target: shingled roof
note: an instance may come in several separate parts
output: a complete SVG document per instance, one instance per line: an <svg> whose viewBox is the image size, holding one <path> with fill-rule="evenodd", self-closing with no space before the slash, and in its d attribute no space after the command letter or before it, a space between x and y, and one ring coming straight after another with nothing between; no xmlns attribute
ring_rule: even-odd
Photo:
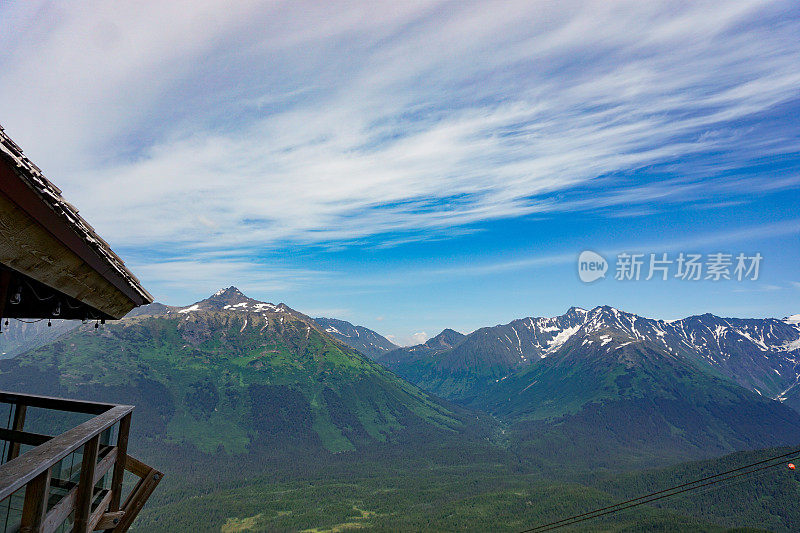
<svg viewBox="0 0 800 533"><path fill-rule="evenodd" d="M39 168L25 156L21 149L6 133L0 125L0 164L1 179L0 191L23 213L33 219L63 246L71 252L129 300L129 308L152 302L153 298L142 286L120 258L96 232L89 223L80 216L77 209L62 197L60 189L47 179ZM109 317L118 318L124 305L117 304L104 309L96 294L94 298L82 298L80 289L66 290L50 277L37 280L91 306ZM32 268L30 262L14 261L14 251L7 248L0 256L0 263L31 277L31 273L18 265L28 264L28 269ZM92 287L84 283L84 293L101 292L109 293L107 289L93 291ZM20 242L16 247L24 249L25 245ZM8 172L9 167L14 173Z"/></svg>

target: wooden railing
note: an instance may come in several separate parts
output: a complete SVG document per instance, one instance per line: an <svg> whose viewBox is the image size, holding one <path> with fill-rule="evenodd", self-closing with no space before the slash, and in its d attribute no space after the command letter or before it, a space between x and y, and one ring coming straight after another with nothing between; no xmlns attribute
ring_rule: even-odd
<svg viewBox="0 0 800 533"><path fill-rule="evenodd" d="M133 406L120 405L0 392L0 404L8 404L10 427L0 429L0 439L8 443L5 463L0 466L0 514L6 502L6 513L11 513L11 499L23 500L19 515L14 521L4 516L5 524L0 523L0 532L20 531L24 533L70 531L82 533L98 530L112 531L116 533L127 531L140 510L164 475L126 454ZM27 407L93 415L90 419L54 437L24 431ZM124 475L126 470L140 479L122 502ZM116 428L116 443L110 444L112 428ZM80 454L79 471L74 466L75 454ZM35 446L21 455L21 446ZM74 460L67 469L64 463L70 456ZM110 472L110 483L101 483Z"/></svg>

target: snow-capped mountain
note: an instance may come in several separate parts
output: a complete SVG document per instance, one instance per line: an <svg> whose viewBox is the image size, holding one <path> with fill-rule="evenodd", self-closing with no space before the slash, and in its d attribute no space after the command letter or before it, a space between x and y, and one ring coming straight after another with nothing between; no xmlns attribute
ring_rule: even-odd
<svg viewBox="0 0 800 533"><path fill-rule="evenodd" d="M795 316L784 319L729 319L708 314L672 321L651 319L624 312L609 306L601 306L587 311L573 306L564 315L548 318L529 317L492 327L482 328L466 336L452 348L432 352L423 345L395 350L384 355L381 360L405 377L451 399L461 399L473 396L478 390L500 381L520 370L560 351L568 341L578 340L580 346L589 347L596 345L614 350L618 345L611 346L612 338L628 344L647 342L658 346L667 353L685 359L701 369L723 376L761 395L800 405L800 321ZM414 356L422 350L426 357Z"/></svg>
<svg viewBox="0 0 800 533"><path fill-rule="evenodd" d="M254 313L289 313L294 312L284 304L275 304L259 301L246 296L236 287L232 286L227 288L219 290L209 297L189 306L179 308L175 308L170 312L176 312L182 314L205 310L218 311L236 311Z"/></svg>
<svg viewBox="0 0 800 533"><path fill-rule="evenodd" d="M242 320L242 332L248 327L258 326L259 333L264 333L273 325L282 326L293 322L304 324L307 333L314 329L333 341L355 350L372 359L398 347L376 332L362 326L355 326L347 322L335 319L321 318L314 319L281 303L276 304L257 300L247 296L234 286L217 291L207 298L190 305L182 307L172 307L159 304L151 304L158 307L152 310L144 310L136 315L178 316L185 317L184 321L197 327L205 322L211 317L212 323L220 316L224 316L226 320ZM204 326L198 328L202 331L210 329Z"/></svg>
<svg viewBox="0 0 800 533"><path fill-rule="evenodd" d="M557 433L565 436L564 447L578 441L590 445L595 452L611 441L618 451L650 449L655 453L673 453L683 457L716 453L729 447L744 449L757 447L768 441L772 446L796 443L800 431L798 411L737 384L706 362L673 347L663 341L669 334L657 320L644 323L642 319L607 308L598 310L557 350L536 362L520 368L479 391L465 402L513 423L525 442L544 438Z"/></svg>
<svg viewBox="0 0 800 533"><path fill-rule="evenodd" d="M529 317L479 330L457 339L451 347L422 345L395 350L384 355L381 361L402 376L426 390L462 404L488 412L511 424L510 430L522 443L521 453L542 453L534 444L548 438L559 438L566 449L578 442L598 453L609 442L616 451L650 449L652 453L675 454L676 459L716 453L729 448L738 449L795 442L800 432L799 402L792 402L791 389L784 404L772 400L797 381L795 366L800 328L789 320L738 320L705 315L674 321L649 319L604 305L590 310L572 308L563 315L549 318Z"/></svg>
<svg viewBox="0 0 800 533"><path fill-rule="evenodd" d="M783 320L771 319L729 319L707 314L688 318L669 324L672 328L665 328L679 340L682 348L700 357L707 363L738 383L768 397L784 400L792 395L799 377L798 366L800 359L800 325ZM670 342L669 338L661 342Z"/></svg>

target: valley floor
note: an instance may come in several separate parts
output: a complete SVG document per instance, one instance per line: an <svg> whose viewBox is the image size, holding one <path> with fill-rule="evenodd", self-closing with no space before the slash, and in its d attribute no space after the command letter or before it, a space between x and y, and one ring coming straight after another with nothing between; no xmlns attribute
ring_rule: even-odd
<svg viewBox="0 0 800 533"><path fill-rule="evenodd" d="M283 468L268 469L260 475L244 479L190 483L176 479L164 484L137 521L135 531L159 532L190 531L238 532L279 531L337 532L355 530L384 531L518 531L614 503L628 497L656 490L769 455L770 451L733 454L716 460L682 464L657 470L599 474L563 471L559 480L541 475L509 456L474 456L462 463L420 461L409 456L400 461L337 459L333 464L303 465L292 473ZM771 475L706 492L665 501L661 507L643 506L564 530L573 531L722 531L751 527L753 531L790 531L800 518L796 505L800 489L795 477L771 470Z"/></svg>

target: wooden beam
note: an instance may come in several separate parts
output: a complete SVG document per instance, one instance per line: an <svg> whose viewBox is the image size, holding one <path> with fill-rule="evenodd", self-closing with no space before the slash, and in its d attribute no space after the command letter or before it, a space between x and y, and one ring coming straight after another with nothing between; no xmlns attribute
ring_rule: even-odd
<svg viewBox="0 0 800 533"><path fill-rule="evenodd" d="M41 533L53 533L67 519L73 510L77 494L78 488L76 485L63 497L55 504L47 514L43 522L41 529Z"/></svg>
<svg viewBox="0 0 800 533"><path fill-rule="evenodd" d="M126 456L126 469L138 477L143 478L153 469L148 465L131 456Z"/></svg>
<svg viewBox="0 0 800 533"><path fill-rule="evenodd" d="M78 485L75 485L54 505L47 514L41 529L42 533L53 533L67 519L74 508L77 496L78 489ZM105 457L99 462L95 470L93 486L97 484L105 473L109 470L116 457L116 448L112 448ZM57 480L51 479L51 485Z"/></svg>
<svg viewBox="0 0 800 533"><path fill-rule="evenodd" d="M100 519L95 527L95 530L108 530L112 529L117 526L125 515L124 511L105 512Z"/></svg>
<svg viewBox="0 0 800 533"><path fill-rule="evenodd" d="M125 533L130 527L147 500L160 482L163 477L162 473L152 468L147 467L149 470L136 486L126 500L123 509L125 514L116 527L112 529L113 533ZM129 456L126 462L129 466L134 462L141 466L144 464ZM129 471L135 472L128 468Z"/></svg>
<svg viewBox="0 0 800 533"><path fill-rule="evenodd" d="M108 285L114 288L136 305L140 305L152 302L152 296L143 288L135 277L124 265L122 261L86 221L81 220L89 231L87 240L69 219L80 219L77 209L63 201L65 205L44 200L43 195L46 191L36 190L31 179L31 169L19 164L15 157L8 158L0 148L0 192L21 211L38 222L60 247L68 250L94 271L100 274ZM54 185L49 192L59 195L60 191ZM96 241L101 251L86 241ZM68 212L72 207L70 214L64 211L65 206Z"/></svg>
<svg viewBox="0 0 800 533"><path fill-rule="evenodd" d="M122 489L126 464L128 443L132 416L132 412L120 420L118 431L116 451L117 451L117 458L112 476L111 489L112 497L109 508L112 512L120 509Z"/></svg>
<svg viewBox="0 0 800 533"><path fill-rule="evenodd" d="M116 447L110 447L110 449L106 455L98 462L95 473L94 483L97 484L108 471L116 464L118 456L118 451Z"/></svg>
<svg viewBox="0 0 800 533"><path fill-rule="evenodd" d="M106 491L106 492L95 510L91 515L88 523L88 527L87 531L93 531L98 529L98 525L102 518L105 514L111 499L112 495L110 491Z"/></svg>
<svg viewBox="0 0 800 533"><path fill-rule="evenodd" d="M0 391L0 403L22 404L32 407L38 407L46 409L92 414L100 414L105 412L116 406L115 404L82 400L76 400L39 395L16 393L8 391Z"/></svg>
<svg viewBox="0 0 800 533"><path fill-rule="evenodd" d="M52 533L58 530L69 516L73 515L73 532L80 533L103 529L116 532L126 532L162 478L162 473L127 455L127 451L133 407L75 401L56 398L0 392L0 402L4 401L20 406L15 411L14 428L24 428L25 405L33 405L73 412L76 404L87 412L105 410L92 419L56 437L50 437L15 429L0 428L0 437L14 443L34 445L34 449L0 466L0 501L26 487L24 526L23 532ZM52 478L52 469L59 461L82 447L83 457L80 467L80 478L77 485ZM122 483L126 470L141 478L120 509ZM52 484L68 492L47 513L47 497ZM101 434L119 422L116 446L100 445ZM103 490L100 503L93 507L96 497L95 487L108 472L112 472L111 488ZM112 502L116 508L110 509Z"/></svg>
<svg viewBox="0 0 800 533"><path fill-rule="evenodd" d="M33 446L38 446L45 443L53 438L53 437L36 433L22 431L18 431L0 428L0 439L14 443L15 442L26 445Z"/></svg>
<svg viewBox="0 0 800 533"><path fill-rule="evenodd" d="M12 428L11 426L12 431L20 432L23 430L26 413L26 405L17 403L15 407ZM8 450L6 462L10 461L19 456L21 442L17 441L12 441Z"/></svg>
<svg viewBox="0 0 800 533"><path fill-rule="evenodd" d="M9 285L11 278L11 274L8 270L2 269L0 272L0 333L2 330L2 321L4 314L5 307L8 297L8 291Z"/></svg>
<svg viewBox="0 0 800 533"><path fill-rule="evenodd" d="M22 514L19 531L21 533L39 533L44 520L49 493L50 481L50 469L47 469L32 480L26 487Z"/></svg>
<svg viewBox="0 0 800 533"><path fill-rule="evenodd" d="M121 318L134 307L148 302L143 296L123 292L124 286L118 287L108 281L105 276L113 276L111 266L96 265L100 270L96 269L67 247L44 228L39 221L28 214L4 194L0 193L0 263L115 318Z"/></svg>
<svg viewBox="0 0 800 533"><path fill-rule="evenodd" d="M90 530L89 525L90 515L94 489L94 478L99 447L99 434L92 438L84 445L81 466L80 479L77 492L75 506L73 528L73 533L88 533Z"/></svg>

